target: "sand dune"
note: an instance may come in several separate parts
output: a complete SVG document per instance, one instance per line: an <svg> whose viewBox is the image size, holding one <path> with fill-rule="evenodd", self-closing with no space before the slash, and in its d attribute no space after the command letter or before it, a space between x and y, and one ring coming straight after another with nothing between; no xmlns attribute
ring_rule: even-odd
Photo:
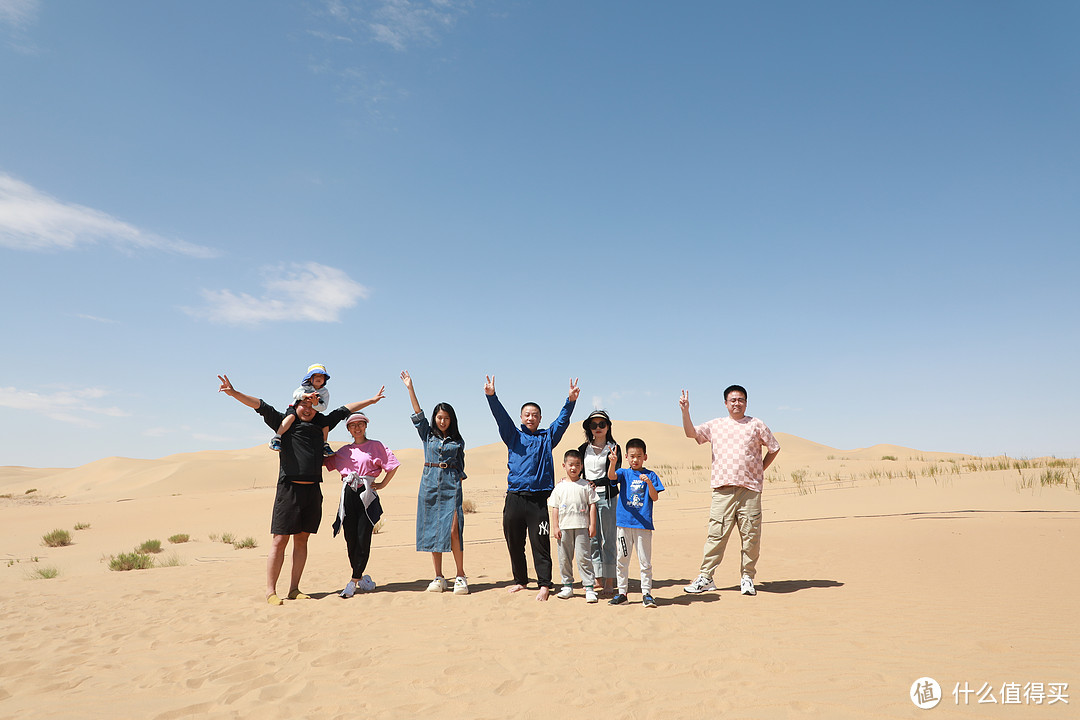
<svg viewBox="0 0 1080 720"><path fill-rule="evenodd" d="M623 421L617 427L620 442L639 435L649 443L649 464L669 486L658 504L654 556L658 610L644 611L632 581L630 606L586 605L582 598L537 604L530 593L505 594L509 569L500 529L506 454L500 444L470 449L466 494L479 508L465 519L466 561L472 596L423 593L431 573L429 555L414 552L415 492L422 456L418 450L401 450L402 470L383 494L387 523L375 539L370 572L380 585L376 592L344 601L334 595L348 577L344 543L328 531L338 486L327 482L323 532L313 538L304 587L316 597L271 608L261 601L276 457L264 447L176 455L151 461L109 458L74 469L0 468L1 573L0 606L0 718L397 718L424 713L453 717L734 717L911 718L921 713L907 696L915 678L934 676L945 693L937 712L952 717L1073 717L1079 698L1012 709L1000 701L1006 683L1076 683L1080 636L1073 606L1080 584L1074 556L1080 537L1080 464L1046 459L1022 462L920 451L888 445L844 451L779 433L783 450L767 477L759 596L739 596L737 559L730 550L717 575L718 592L693 597L681 592L700 562L708 497L709 450L683 438L680 427ZM178 566L112 573L107 558L158 538ZM957 704L951 691L966 682L974 690L990 683L998 704ZM56 527L71 531L74 545L45 548L40 537ZM210 538L225 533L256 538L260 546L242 551ZM576 424L556 453L580 442ZM55 579L30 579L35 570L57 568ZM186 532L192 541L173 545L166 538Z"/></svg>

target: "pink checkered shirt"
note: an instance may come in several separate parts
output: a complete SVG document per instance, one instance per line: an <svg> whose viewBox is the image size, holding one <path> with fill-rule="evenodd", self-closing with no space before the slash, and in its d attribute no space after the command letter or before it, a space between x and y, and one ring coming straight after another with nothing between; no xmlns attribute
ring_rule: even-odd
<svg viewBox="0 0 1080 720"><path fill-rule="evenodd" d="M711 487L740 486L759 492L763 490L763 466L761 448L765 447L770 452L778 451L780 446L770 430L762 420L746 415L740 422L728 417L717 418L695 427L698 444L711 443L712 457Z"/></svg>

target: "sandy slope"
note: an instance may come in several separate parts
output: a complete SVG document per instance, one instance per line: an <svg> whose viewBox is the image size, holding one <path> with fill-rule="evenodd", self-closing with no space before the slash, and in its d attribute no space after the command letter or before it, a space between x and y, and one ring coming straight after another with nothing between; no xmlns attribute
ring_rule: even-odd
<svg viewBox="0 0 1080 720"><path fill-rule="evenodd" d="M505 594L509 570L500 525L506 451L497 445L470 450L467 494L480 510L466 518L466 562L473 594L464 598L423 592L431 573L429 555L414 552L415 490L421 456L417 450L402 451L403 470L383 495L388 524L376 538L370 572L381 585L375 593L344 601L333 594L347 579L344 542L327 531L335 502L326 498L324 531L314 538L304 587L317 598L270 608L261 599L276 457L264 448L179 455L146 462L111 457L74 470L0 468L0 578L0 718L276 718L401 717L418 714L457 717L726 717L908 718L922 716L907 697L912 681L927 674L941 682L946 698L933 713L949 717L1076 717L1080 631L1073 606L1080 587L1074 554L1080 543L1080 493L1076 489L1077 465L1061 468L1067 486L1040 486L1045 467L989 469L990 461L888 446L842 451L781 434L783 449L766 485L764 541L757 598L739 596L737 556L730 550L716 577L720 591L691 597L680 589L697 574L708 500L708 451L683 438L680 428L645 422L617 424L619 439L646 438L650 465L669 486L658 504L654 556L658 610L643 610L633 581L630 606L586 605L582 598L538 604L531 593ZM108 571L105 559L149 539L160 539L183 565L122 573ZM1009 706L1000 703L1002 683L1069 682L1070 704ZM999 704L955 705L951 690L961 684L992 685ZM240 551L209 538L223 532L255 537L260 547ZM74 545L44 548L39 538L53 528L71 529ZM28 573L49 565L60 570L55 580L28 579ZM169 547L166 537L187 532L193 541ZM559 449L578 445L578 427Z"/></svg>

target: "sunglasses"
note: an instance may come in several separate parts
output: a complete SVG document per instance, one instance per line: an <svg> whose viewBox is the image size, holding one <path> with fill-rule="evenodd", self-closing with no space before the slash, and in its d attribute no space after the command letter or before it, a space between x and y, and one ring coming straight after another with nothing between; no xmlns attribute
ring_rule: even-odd
<svg viewBox="0 0 1080 720"><path fill-rule="evenodd" d="M590 429L592 430L599 429L603 429L608 427L608 422L603 420L595 421L590 423Z"/></svg>

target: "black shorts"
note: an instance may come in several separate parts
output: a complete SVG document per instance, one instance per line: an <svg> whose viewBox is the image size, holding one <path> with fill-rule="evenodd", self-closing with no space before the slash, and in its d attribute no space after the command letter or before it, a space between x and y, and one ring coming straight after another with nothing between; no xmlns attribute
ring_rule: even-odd
<svg viewBox="0 0 1080 720"><path fill-rule="evenodd" d="M316 533L319 528L322 512L322 498L321 483L299 484L284 480L278 482L271 524L271 533L275 535L292 535L302 533Z"/></svg>

